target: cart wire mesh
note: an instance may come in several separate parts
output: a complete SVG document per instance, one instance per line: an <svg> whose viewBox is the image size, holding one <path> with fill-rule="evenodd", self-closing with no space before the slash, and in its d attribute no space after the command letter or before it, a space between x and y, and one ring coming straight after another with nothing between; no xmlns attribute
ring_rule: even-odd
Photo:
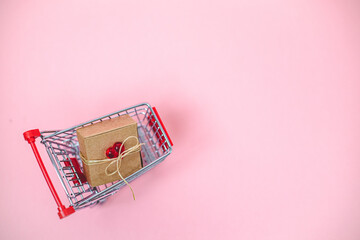
<svg viewBox="0 0 360 240"><path fill-rule="evenodd" d="M108 197L112 195L126 184L121 180L95 187L91 187L87 182L83 174L81 160L79 154L79 146L76 135L76 130L83 127L127 114L137 121L139 140L143 145L141 151L141 155L143 168L134 173L125 179L130 182L154 167L164 160L172 152L171 142L163 128L161 121L152 107L146 103L138 105L121 110L64 130L56 131L41 131L41 142L45 147L51 161L56 170L58 176L71 206L75 209L79 209L102 202Z"/></svg>

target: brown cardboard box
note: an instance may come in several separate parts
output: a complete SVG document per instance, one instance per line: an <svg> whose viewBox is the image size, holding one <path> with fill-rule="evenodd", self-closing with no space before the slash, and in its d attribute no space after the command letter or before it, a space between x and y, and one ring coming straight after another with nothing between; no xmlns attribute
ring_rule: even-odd
<svg viewBox="0 0 360 240"><path fill-rule="evenodd" d="M134 136L138 138L137 127L137 123L129 115L122 115L122 116L107 120L81 128L77 130L77 136L79 143L80 151L86 160L98 160L107 159L106 154L106 150L116 142L123 142L128 136ZM108 176L106 175L105 170L109 163L108 162L92 165L88 165L83 163L84 173L85 173L87 180L92 187L97 186L115 181L121 179L118 173ZM134 152L123 158L121 162L120 173L125 178L142 168L140 152ZM125 142L125 149L128 149L136 144L136 139L132 138ZM108 173L116 171L116 162L108 168Z"/></svg>

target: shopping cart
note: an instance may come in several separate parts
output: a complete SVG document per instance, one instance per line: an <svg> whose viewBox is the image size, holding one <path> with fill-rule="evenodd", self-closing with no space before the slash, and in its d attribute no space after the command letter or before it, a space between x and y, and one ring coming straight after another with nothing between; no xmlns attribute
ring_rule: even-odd
<svg viewBox="0 0 360 240"><path fill-rule="evenodd" d="M127 177L126 180L130 182L154 167L164 160L172 152L172 142L167 132L155 107L151 107L148 103L144 103L118 111L64 130L52 131L39 131L39 129L30 130L23 133L25 139L30 144L42 172L58 207L58 214L61 219L73 213L77 210L92 205L104 202L110 196L117 192L120 188L124 186L125 182L121 180L96 187L91 187L87 182L82 170L82 166L81 159L79 155L79 147L76 135L76 129L84 127L104 120L118 117L122 115L127 114L137 121L138 129L139 141L144 144L141 149L141 155L143 163L143 168ZM38 137L42 138L40 142L44 145L46 150L59 178L69 202L69 206L65 207L62 203L53 185L41 158L34 140Z"/></svg>

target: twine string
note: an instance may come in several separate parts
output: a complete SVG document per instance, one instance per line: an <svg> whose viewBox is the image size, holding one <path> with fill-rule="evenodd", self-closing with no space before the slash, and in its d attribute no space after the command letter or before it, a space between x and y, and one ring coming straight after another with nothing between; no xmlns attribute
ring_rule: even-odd
<svg viewBox="0 0 360 240"><path fill-rule="evenodd" d="M145 145L143 143L139 143L139 141L137 137L133 136L128 136L122 143L122 144L119 149L123 149L122 148L128 140L132 139L136 139L136 144L131 147L120 153L118 157L109 159L93 160L87 160L80 152L80 156L84 164L88 165L88 166L106 163L109 162L109 163L105 169L105 173L107 176L111 176L117 173L120 177L130 189L132 193L134 201L135 199L135 195L133 190L130 185L121 174L120 172L120 168L122 163L122 159L128 155L132 153L139 152L141 149L141 145ZM109 168L114 164L116 164L116 168L113 172L109 172Z"/></svg>

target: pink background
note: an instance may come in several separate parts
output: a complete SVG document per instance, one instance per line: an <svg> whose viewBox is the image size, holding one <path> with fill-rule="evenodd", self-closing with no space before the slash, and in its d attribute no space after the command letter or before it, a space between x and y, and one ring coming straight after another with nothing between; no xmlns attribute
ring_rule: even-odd
<svg viewBox="0 0 360 240"><path fill-rule="evenodd" d="M360 6L359 1L183 1L125 1L119 0L97 1L20 1L0 0L0 98L1 162L0 239L201 239L358 240L360 236ZM36 127L41 130L60 129L145 101L157 107L174 142L174 151L163 163L133 183L137 199L133 201L129 190L125 188L101 206L81 210L61 221L57 218L56 207L29 146L23 139L22 132ZM68 204L54 170L45 154L43 147L39 145L50 174L64 202Z"/></svg>

